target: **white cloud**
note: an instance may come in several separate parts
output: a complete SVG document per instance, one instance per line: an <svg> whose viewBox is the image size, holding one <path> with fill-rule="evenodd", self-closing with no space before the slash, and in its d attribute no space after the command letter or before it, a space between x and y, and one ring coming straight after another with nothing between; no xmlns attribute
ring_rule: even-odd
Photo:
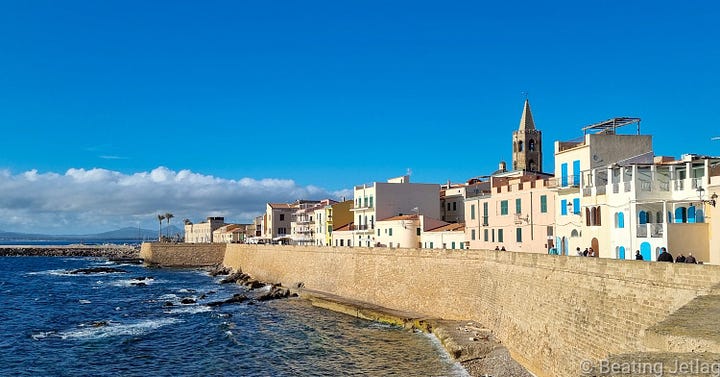
<svg viewBox="0 0 720 377"><path fill-rule="evenodd" d="M7 231L58 234L79 234L101 232L129 226L153 229L157 226L156 213L172 212L175 216L173 222L178 226L185 217L197 223L207 216L225 216L228 221L247 222L264 211L266 202L289 202L299 199L316 199L348 197L348 189L333 193L316 186L299 186L291 179L263 179L243 178L236 180L205 175L186 170L174 171L162 166L148 172L140 172L129 175L112 170L72 168L63 173L39 173L35 169L15 175L6 170L0 171L0 229Z"/></svg>

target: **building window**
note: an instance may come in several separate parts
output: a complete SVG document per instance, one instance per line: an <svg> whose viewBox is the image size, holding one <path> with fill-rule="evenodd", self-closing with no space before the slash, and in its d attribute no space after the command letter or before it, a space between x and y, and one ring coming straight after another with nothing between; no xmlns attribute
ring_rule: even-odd
<svg viewBox="0 0 720 377"><path fill-rule="evenodd" d="M453 203L453 211L456 211L457 209L457 202L453 202L452 205Z"/></svg>
<svg viewBox="0 0 720 377"><path fill-rule="evenodd" d="M429 247L432 249L434 246L433 242L432 241L429 243Z"/></svg>
<svg viewBox="0 0 720 377"><path fill-rule="evenodd" d="M475 206L473 203L471 206L471 220L474 220L475 218Z"/></svg>
<svg viewBox="0 0 720 377"><path fill-rule="evenodd" d="M573 201L573 213L579 215L581 212L580 207L580 199L578 198L574 198Z"/></svg>
<svg viewBox="0 0 720 377"><path fill-rule="evenodd" d="M624 228L624 213L622 212L617 212L616 215L616 228Z"/></svg>
<svg viewBox="0 0 720 377"><path fill-rule="evenodd" d="M562 163L561 166L561 186L563 187L567 187L568 185L568 164L566 163Z"/></svg>
<svg viewBox="0 0 720 377"><path fill-rule="evenodd" d="M521 199L519 198L518 197L515 201L516 212L514 213L519 214L523 211L521 211L522 206L521 203Z"/></svg>
<svg viewBox="0 0 720 377"><path fill-rule="evenodd" d="M501 215L507 215L508 213L508 202L507 200L503 200L500 204L500 209Z"/></svg>
<svg viewBox="0 0 720 377"><path fill-rule="evenodd" d="M522 228L516 228L516 240L518 243L522 242Z"/></svg>
<svg viewBox="0 0 720 377"><path fill-rule="evenodd" d="M498 242L504 242L503 238L504 234L503 229L498 229Z"/></svg>
<svg viewBox="0 0 720 377"><path fill-rule="evenodd" d="M455 242L451 242L451 249L455 249Z"/></svg>
<svg viewBox="0 0 720 377"><path fill-rule="evenodd" d="M477 230L473 229L471 231L471 240L475 240L476 238L476 231Z"/></svg>
<svg viewBox="0 0 720 377"><path fill-rule="evenodd" d="M518 144L518 152L522 152L523 150L523 141L519 141Z"/></svg>
<svg viewBox="0 0 720 377"><path fill-rule="evenodd" d="M368 197L365 197L364 200L364 207L368 207Z"/></svg>
<svg viewBox="0 0 720 377"><path fill-rule="evenodd" d="M374 200L373 196L370 196L369 199L369 207L372 208L373 208L374 203L373 202L373 198Z"/></svg>
<svg viewBox="0 0 720 377"><path fill-rule="evenodd" d="M449 201L447 204L447 209L449 212L451 208L451 204Z"/></svg>
<svg viewBox="0 0 720 377"><path fill-rule="evenodd" d="M484 202L483 205L483 226L488 226L488 206L489 208L488 202Z"/></svg>
<svg viewBox="0 0 720 377"><path fill-rule="evenodd" d="M528 150L531 151L535 151L535 143L534 139L530 139L528 143Z"/></svg>
<svg viewBox="0 0 720 377"><path fill-rule="evenodd" d="M460 242L459 244L459 248L462 249L464 249L464 242Z"/></svg>
<svg viewBox="0 0 720 377"><path fill-rule="evenodd" d="M575 186L579 186L580 182L580 162L579 160L575 160L574 162L573 160L573 185Z"/></svg>
<svg viewBox="0 0 720 377"><path fill-rule="evenodd" d="M390 237L391 235L392 237L392 230L394 229L390 228L388 232Z"/></svg>
<svg viewBox="0 0 720 377"><path fill-rule="evenodd" d="M279 221L284 221L285 217L285 215L283 214L278 215L280 216Z"/></svg>
<svg viewBox="0 0 720 377"><path fill-rule="evenodd" d="M541 195L540 198L540 212L543 213L547 213L547 195Z"/></svg>
<svg viewBox="0 0 720 377"><path fill-rule="evenodd" d="M489 233L488 229L484 229L484 240L486 243L489 239Z"/></svg>
<svg viewBox="0 0 720 377"><path fill-rule="evenodd" d="M563 216L567 215L567 201L566 199L562 199L560 203L560 211Z"/></svg>
<svg viewBox="0 0 720 377"><path fill-rule="evenodd" d="M417 236L420 236L421 234L421 228L417 227L419 228L416 228L416 232Z"/></svg>

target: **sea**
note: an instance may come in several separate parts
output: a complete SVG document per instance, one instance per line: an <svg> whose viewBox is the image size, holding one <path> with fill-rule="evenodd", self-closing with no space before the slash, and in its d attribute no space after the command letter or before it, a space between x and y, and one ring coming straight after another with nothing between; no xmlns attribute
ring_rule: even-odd
<svg viewBox="0 0 720 377"><path fill-rule="evenodd" d="M240 294L251 296L256 293L234 284L219 284L220 279L198 269L162 269L133 265L116 264L96 258L28 257L0 257L0 376L467 376L465 370L447 354L437 340L430 335L393 326L364 320L314 307L306 300L295 298L267 301L248 300L242 303L213 306L207 305ZM75 270L110 266L123 271L98 273L71 273Z"/></svg>

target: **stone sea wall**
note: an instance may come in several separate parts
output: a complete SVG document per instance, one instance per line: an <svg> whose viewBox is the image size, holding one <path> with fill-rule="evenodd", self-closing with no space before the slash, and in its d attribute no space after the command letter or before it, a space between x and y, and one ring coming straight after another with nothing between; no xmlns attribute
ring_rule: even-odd
<svg viewBox="0 0 720 377"><path fill-rule="evenodd" d="M203 244L181 243L155 243L143 243L140 252L140 257L144 259L146 263L168 267L200 267L217 265L222 263L225 255L225 244Z"/></svg>
<svg viewBox="0 0 720 377"><path fill-rule="evenodd" d="M292 286L300 283L307 288L394 309L420 313L432 317L455 320L475 320L490 328L511 352L513 357L539 376L572 376L587 375L587 361L596 363L614 355L626 355L641 352L664 351L651 346L660 342L644 342L646 331L698 297L715 293L720 282L720 266L659 263L474 250L449 250L313 247L230 244L225 252L224 264L243 271L258 279ZM186 245L199 254L204 254L203 245ZM209 247L215 259L220 249Z"/></svg>
<svg viewBox="0 0 720 377"><path fill-rule="evenodd" d="M23 246L7 245L5 246L0 246L0 256L39 256L62 257L93 257L116 258L138 258L139 254L138 250L132 246L112 245L70 245L48 246Z"/></svg>

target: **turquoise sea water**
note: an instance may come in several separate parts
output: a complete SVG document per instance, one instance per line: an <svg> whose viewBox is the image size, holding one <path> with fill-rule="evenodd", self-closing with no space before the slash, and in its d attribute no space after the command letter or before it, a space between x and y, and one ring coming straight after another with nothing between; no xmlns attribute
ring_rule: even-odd
<svg viewBox="0 0 720 377"><path fill-rule="evenodd" d="M428 335L354 318L312 307L306 300L294 299L259 302L251 300L238 304L209 307L206 303L226 299L237 293L253 294L236 285L219 285L217 280L198 270L153 269L132 265L114 265L100 259L83 258L1 257L0 266L0 375L15 376L373 376L466 376L463 369L448 357L435 339ZM125 273L69 274L72 270L98 266L122 268ZM181 299L193 299L196 303L182 304Z"/></svg>

